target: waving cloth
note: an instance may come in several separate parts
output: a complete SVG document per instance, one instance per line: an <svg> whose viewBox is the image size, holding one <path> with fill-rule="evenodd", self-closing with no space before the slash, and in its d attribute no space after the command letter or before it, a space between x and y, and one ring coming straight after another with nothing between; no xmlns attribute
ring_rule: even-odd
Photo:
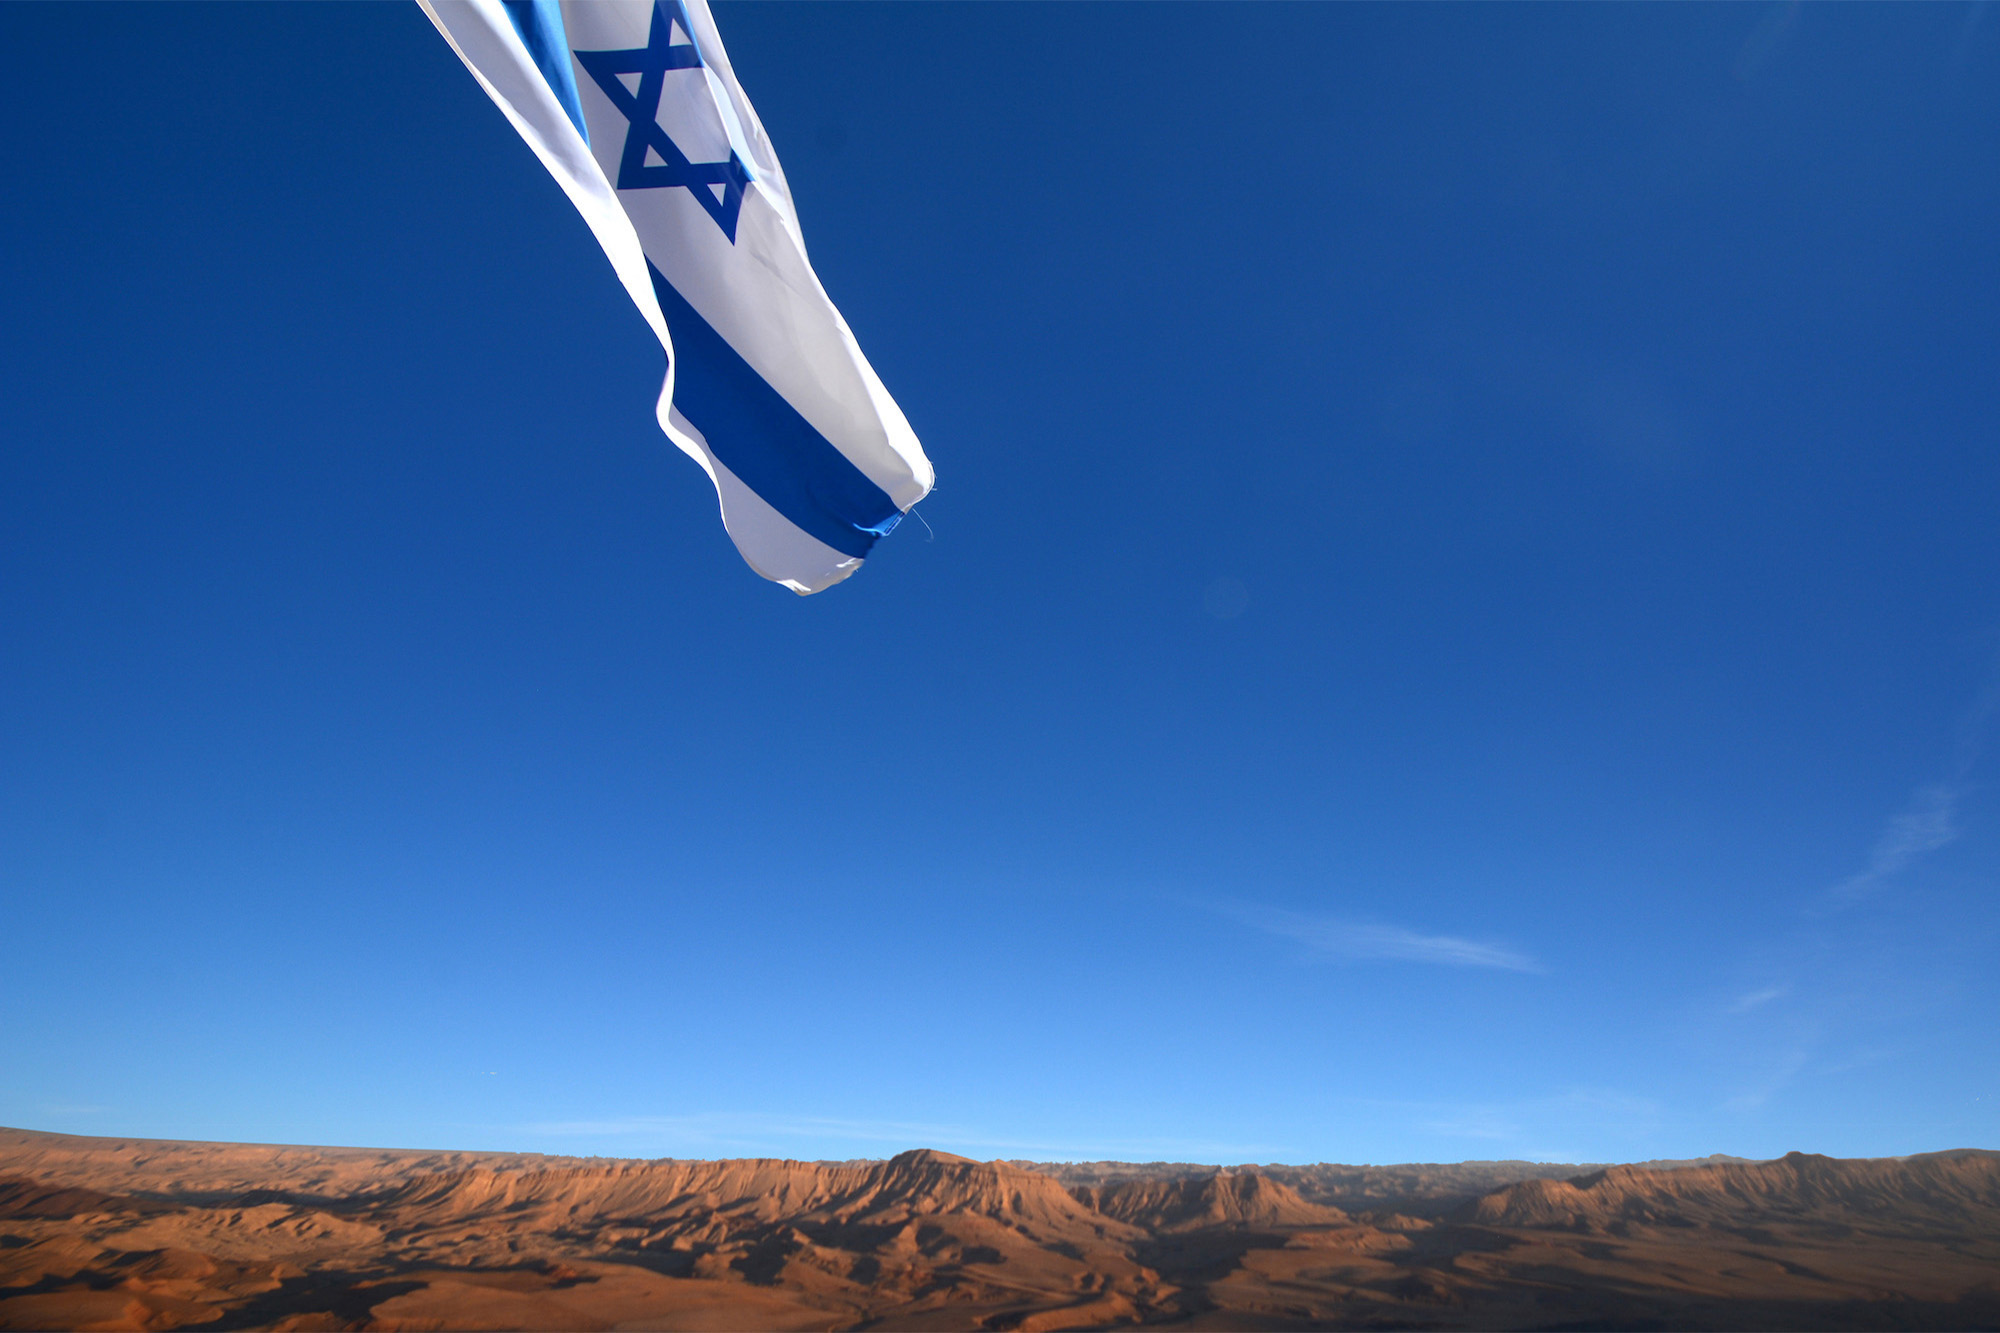
<svg viewBox="0 0 2000 1333"><path fill-rule="evenodd" d="M868 362L807 261L790 193L774 150L729 63L704 0L417 0L432 21L576 205L668 355L657 417L670 439L705 468L716 487L726 528L747 562L760 574L805 595L845 579L933 484L934 473L908 423Z"/></svg>

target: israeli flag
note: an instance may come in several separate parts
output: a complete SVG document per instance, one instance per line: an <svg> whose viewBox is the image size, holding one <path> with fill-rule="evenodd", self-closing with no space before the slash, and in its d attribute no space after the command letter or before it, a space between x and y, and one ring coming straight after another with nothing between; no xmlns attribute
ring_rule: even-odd
<svg viewBox="0 0 2000 1333"><path fill-rule="evenodd" d="M807 260L791 195L771 143L732 71L705 0L417 0L431 20L576 205L668 355L657 417L670 439L706 469L716 488L726 529L753 570L803 595L844 580L934 483L933 470L909 424L867 361Z"/></svg>

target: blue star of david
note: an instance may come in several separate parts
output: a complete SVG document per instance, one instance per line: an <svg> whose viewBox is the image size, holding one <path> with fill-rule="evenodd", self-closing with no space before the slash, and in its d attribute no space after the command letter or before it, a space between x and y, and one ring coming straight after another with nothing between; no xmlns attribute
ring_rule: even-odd
<svg viewBox="0 0 2000 1333"><path fill-rule="evenodd" d="M692 28L677 0L655 0L647 45L633 50L575 51L575 58L629 123L615 186L619 189L685 187L733 243L745 187L751 179L734 150L724 162L692 163L656 121L668 71L701 68L700 51L690 41L672 44L675 21L691 36ZM636 95L616 76L635 73L641 76ZM646 164L648 148L661 160L655 164ZM720 199L710 186L722 186Z"/></svg>

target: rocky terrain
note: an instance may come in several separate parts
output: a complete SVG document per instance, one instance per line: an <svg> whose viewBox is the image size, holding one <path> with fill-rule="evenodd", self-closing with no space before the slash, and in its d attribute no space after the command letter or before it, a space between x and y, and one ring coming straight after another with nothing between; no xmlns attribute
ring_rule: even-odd
<svg viewBox="0 0 2000 1333"><path fill-rule="evenodd" d="M1798 1154L1763 1163L1729 1159L1588 1168L1512 1163L1374 1167L980 1163L926 1150L868 1163L643 1161L94 1139L0 1129L0 1329L1059 1329L1161 1324L1212 1329L1403 1328L1474 1329L2000 1328L2000 1153L1969 1150L1898 1159L1848 1161Z"/></svg>

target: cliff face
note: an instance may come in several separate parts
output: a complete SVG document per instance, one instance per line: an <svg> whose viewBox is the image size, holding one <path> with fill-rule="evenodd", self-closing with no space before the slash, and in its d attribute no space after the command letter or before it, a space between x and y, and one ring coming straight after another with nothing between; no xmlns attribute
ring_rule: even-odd
<svg viewBox="0 0 2000 1333"><path fill-rule="evenodd" d="M1102 1214L1156 1232L1181 1232L1216 1227L1251 1228L1285 1228L1342 1225L1350 1219L1341 1210L1309 1203L1288 1187L1256 1172L1220 1172L1203 1177L1175 1180L1129 1180L1100 1187L1078 1186L1071 1191L1080 1202Z"/></svg>
<svg viewBox="0 0 2000 1333"><path fill-rule="evenodd" d="M1371 1166L1329 1164L1240 1166L1236 1171L1257 1173L1296 1192L1303 1200L1351 1212L1383 1211L1427 1217L1441 1216L1472 1198L1526 1179L1566 1180L1608 1168L1607 1164L1573 1164L1499 1160ZM1050 1163L1017 1161L1008 1164L1052 1176L1068 1186L1098 1189L1140 1181L1168 1182L1201 1178L1221 1172L1222 1167L1183 1163L1131 1163L1109 1162ZM1701 1159L1652 1161L1636 1164L1644 1169L1663 1171L1728 1163L1747 1164L1748 1159L1716 1155Z"/></svg>
<svg viewBox="0 0 2000 1333"><path fill-rule="evenodd" d="M1458 1217L1490 1226L1610 1230L1619 1227L1744 1227L1776 1222L1799 1222L1907 1234L1972 1230L1993 1233L2000 1227L2000 1154L1964 1150L1905 1159L1843 1160L1795 1152L1773 1162L1720 1164L1667 1172L1620 1166L1565 1181L1529 1180L1497 1190L1464 1207Z"/></svg>
<svg viewBox="0 0 2000 1333"><path fill-rule="evenodd" d="M1772 1162L1605 1168L1564 1180L1529 1178L1456 1200L1433 1220L1377 1209L1349 1213L1306 1198L1267 1169L1131 1173L1068 1186L1046 1173L923 1151L867 1163L619 1161L75 1139L0 1130L0 1328L843 1328L1076 1328L1159 1322L1234 1328L1385 1326L1488 1328L1582 1325L1803 1328L2000 1326L2000 1154L1967 1151L1900 1160L1846 1161L1797 1154ZM1453 1168L1421 1168L1434 1183Z"/></svg>

